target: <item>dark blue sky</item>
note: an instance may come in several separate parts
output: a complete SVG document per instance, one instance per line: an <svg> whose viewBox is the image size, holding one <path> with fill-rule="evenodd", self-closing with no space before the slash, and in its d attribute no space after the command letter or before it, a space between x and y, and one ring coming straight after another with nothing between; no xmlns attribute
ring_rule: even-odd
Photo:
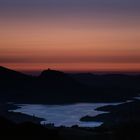
<svg viewBox="0 0 140 140"><path fill-rule="evenodd" d="M90 11L102 10L102 9L107 11L109 12L113 11L112 12L116 11L119 12L137 13L139 16L140 12L140 1L138 0L0 0L0 7L1 11L4 10L7 12L12 9L13 11L17 11L21 12L21 10L26 10L24 9L32 10L30 11L37 9L35 10L43 9L48 11L49 10L54 10L56 11L61 9L61 10L65 11L71 10L69 11L74 12L72 11L78 9L81 11L89 10Z"/></svg>
<svg viewBox="0 0 140 140"><path fill-rule="evenodd" d="M21 18L30 17L28 18L37 17L42 17L46 18L53 17L73 17L83 18L88 17L93 19L93 18L97 17L101 18L105 18L107 19L111 17L125 18L129 17L133 20L140 18L140 0L0 0L0 18Z"/></svg>

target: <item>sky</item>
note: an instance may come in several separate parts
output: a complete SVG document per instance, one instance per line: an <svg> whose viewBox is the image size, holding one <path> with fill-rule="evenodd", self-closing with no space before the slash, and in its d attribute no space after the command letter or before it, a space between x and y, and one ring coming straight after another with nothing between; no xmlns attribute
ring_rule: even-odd
<svg viewBox="0 0 140 140"><path fill-rule="evenodd" d="M103 72L110 71L119 71L123 72L140 71L140 0L0 0L0 65L8 67L16 70L25 71L38 71L49 68L65 71L76 72L92 72L99 71Z"/></svg>

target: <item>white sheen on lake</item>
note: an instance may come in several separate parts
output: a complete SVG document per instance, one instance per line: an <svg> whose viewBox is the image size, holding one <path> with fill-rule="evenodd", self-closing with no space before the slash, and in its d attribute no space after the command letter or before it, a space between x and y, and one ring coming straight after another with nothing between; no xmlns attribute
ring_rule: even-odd
<svg viewBox="0 0 140 140"><path fill-rule="evenodd" d="M101 125L103 123L101 122L81 122L80 119L85 116L87 115L90 116L95 116L106 112L98 111L96 111L97 108L109 105L117 105L121 103L78 103L80 104L64 105L27 105L29 104L17 105L22 108L20 108L13 111L15 112L19 112L33 116L40 117L38 118L43 118L46 120L41 122L42 124L46 123L45 124L53 123L56 127L63 126L65 126L70 127L74 125L77 125L81 127L97 127Z"/></svg>

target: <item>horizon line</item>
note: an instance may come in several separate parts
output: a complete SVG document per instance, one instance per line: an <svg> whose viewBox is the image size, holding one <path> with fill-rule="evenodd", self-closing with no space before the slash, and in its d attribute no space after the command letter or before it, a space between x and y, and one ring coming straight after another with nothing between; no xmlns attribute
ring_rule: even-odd
<svg viewBox="0 0 140 140"><path fill-rule="evenodd" d="M127 70L129 71L123 70L64 70L49 68L49 67L45 69L33 70L29 70L15 69L8 67L4 66L0 66L1 67L5 68L19 72L26 74L35 75L39 75L42 71L50 69L50 70L54 70L61 71L66 73L70 73L75 74L82 73L97 74L133 74L131 75L136 74L140 74L140 70L135 70L131 71Z"/></svg>

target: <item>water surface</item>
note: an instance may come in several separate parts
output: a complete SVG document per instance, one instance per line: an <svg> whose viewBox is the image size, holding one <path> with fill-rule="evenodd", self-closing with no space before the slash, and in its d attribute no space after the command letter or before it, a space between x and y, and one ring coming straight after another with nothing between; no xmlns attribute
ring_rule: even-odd
<svg viewBox="0 0 140 140"><path fill-rule="evenodd" d="M74 125L77 125L81 127L97 127L103 124L101 123L103 122L81 122L80 119L85 116L87 115L90 116L95 116L104 113L108 113L106 112L100 111L96 111L97 108L109 105L117 105L121 103L77 103L79 104L63 105L38 105L22 104L17 106L21 107L13 111L16 112L20 112L28 115L35 116L40 118L44 118L45 120L40 123L45 124L43 123L47 124L52 123L57 127L62 126L70 127Z"/></svg>

